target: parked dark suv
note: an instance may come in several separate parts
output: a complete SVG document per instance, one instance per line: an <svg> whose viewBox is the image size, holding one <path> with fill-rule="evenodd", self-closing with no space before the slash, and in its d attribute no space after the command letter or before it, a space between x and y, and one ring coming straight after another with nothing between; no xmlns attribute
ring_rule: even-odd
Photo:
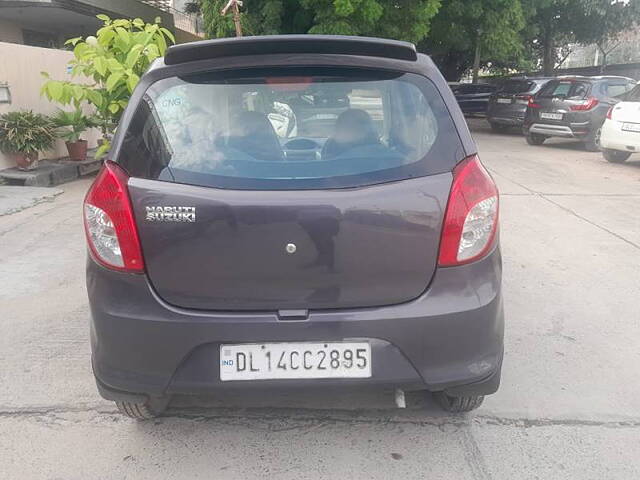
<svg viewBox="0 0 640 480"><path fill-rule="evenodd" d="M431 60L408 43L366 38L303 35L212 40L175 46L142 77L122 118L108 160L86 196L83 210L88 243L87 285L91 309L92 362L99 392L132 418L149 418L162 412L173 394L214 394L220 390L373 385L433 392L444 408L455 413L473 409L498 388L503 354L503 313L501 297L501 260L498 237L498 191L478 158L475 145L448 86Z"/></svg>
<svg viewBox="0 0 640 480"><path fill-rule="evenodd" d="M488 84L475 83L471 84L460 84L453 88L454 95L462 111L465 115L482 114L486 114L490 96L496 91L496 87Z"/></svg>
<svg viewBox="0 0 640 480"><path fill-rule="evenodd" d="M524 122L526 112L529 101L551 78L524 78L513 78L505 81L500 87L489 99L487 111L487 118L492 130L500 132L505 131L512 127L517 127L521 128Z"/></svg>
<svg viewBox="0 0 640 480"><path fill-rule="evenodd" d="M621 98L635 86L636 81L630 78L614 76L597 76L595 77L562 77L550 81L529 101L523 129L528 143L532 145L540 145L549 137L575 138L581 140L588 151L599 151L599 133L609 108L619 102Z"/></svg>

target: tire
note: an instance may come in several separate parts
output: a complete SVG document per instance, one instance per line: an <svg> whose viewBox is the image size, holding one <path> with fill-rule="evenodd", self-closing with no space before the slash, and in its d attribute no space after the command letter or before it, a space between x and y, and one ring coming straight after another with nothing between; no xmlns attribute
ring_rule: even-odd
<svg viewBox="0 0 640 480"><path fill-rule="evenodd" d="M509 128L509 126L491 122L489 122L490 124L491 130L497 133L502 133L506 132Z"/></svg>
<svg viewBox="0 0 640 480"><path fill-rule="evenodd" d="M138 420L147 420L155 418L161 415L165 410L168 404L168 399L158 399L153 401L147 400L145 403L124 401L115 401L117 407L120 412L121 413L126 416Z"/></svg>
<svg viewBox="0 0 640 480"><path fill-rule="evenodd" d="M593 132L586 138L584 142L584 146L586 150L592 152L596 152L600 151L600 142L601 128L599 128Z"/></svg>
<svg viewBox="0 0 640 480"><path fill-rule="evenodd" d="M460 413L469 412L478 408L483 402L485 396L469 396L453 397L448 395L444 392L434 392L433 396L440 406L446 411L452 413Z"/></svg>
<svg viewBox="0 0 640 480"><path fill-rule="evenodd" d="M604 158L609 162L614 163L624 163L630 156L632 152L628 152L608 149L603 149L602 153Z"/></svg>
<svg viewBox="0 0 640 480"><path fill-rule="evenodd" d="M526 140L529 145L542 145L546 139L547 137L543 135L539 134L532 133L528 133L526 136Z"/></svg>

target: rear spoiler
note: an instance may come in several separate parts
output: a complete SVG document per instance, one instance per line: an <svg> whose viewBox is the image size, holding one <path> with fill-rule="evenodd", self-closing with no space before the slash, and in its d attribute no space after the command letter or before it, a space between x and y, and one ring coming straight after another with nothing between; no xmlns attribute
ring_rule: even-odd
<svg viewBox="0 0 640 480"><path fill-rule="evenodd" d="M164 59L165 65L175 65L195 61L223 57L274 54L335 54L380 57L411 61L417 61L416 47L411 43L393 40L367 37L327 35L274 35L272 36L253 36L200 41L171 46L167 51Z"/></svg>

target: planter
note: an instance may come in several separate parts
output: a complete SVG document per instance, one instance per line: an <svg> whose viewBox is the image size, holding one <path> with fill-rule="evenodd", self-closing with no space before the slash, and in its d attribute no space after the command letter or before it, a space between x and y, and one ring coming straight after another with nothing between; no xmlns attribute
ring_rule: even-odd
<svg viewBox="0 0 640 480"><path fill-rule="evenodd" d="M38 153L26 154L20 152L16 153L10 153L6 156L11 159L15 162L18 169L23 171L27 171L37 169L38 165Z"/></svg>
<svg viewBox="0 0 640 480"><path fill-rule="evenodd" d="M88 143L86 140L79 140L75 142L66 142L66 146L69 154L69 159L73 161L83 161L87 159L87 155Z"/></svg>

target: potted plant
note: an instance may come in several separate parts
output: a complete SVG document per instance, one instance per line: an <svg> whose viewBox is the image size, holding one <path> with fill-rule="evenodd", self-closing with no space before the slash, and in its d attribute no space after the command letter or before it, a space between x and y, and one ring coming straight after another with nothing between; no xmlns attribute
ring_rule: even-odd
<svg viewBox="0 0 640 480"><path fill-rule="evenodd" d="M29 170L37 168L39 152L51 149L55 142L55 127L52 122L47 116L29 111L15 111L0 115L0 150L14 160L19 170Z"/></svg>
<svg viewBox="0 0 640 480"><path fill-rule="evenodd" d="M65 141L70 160L77 161L84 161L87 157L87 150L88 142L80 137L86 130L97 126L97 122L91 117L86 115L79 108L73 111L69 111L59 110L52 118L53 123L58 129L57 135Z"/></svg>

